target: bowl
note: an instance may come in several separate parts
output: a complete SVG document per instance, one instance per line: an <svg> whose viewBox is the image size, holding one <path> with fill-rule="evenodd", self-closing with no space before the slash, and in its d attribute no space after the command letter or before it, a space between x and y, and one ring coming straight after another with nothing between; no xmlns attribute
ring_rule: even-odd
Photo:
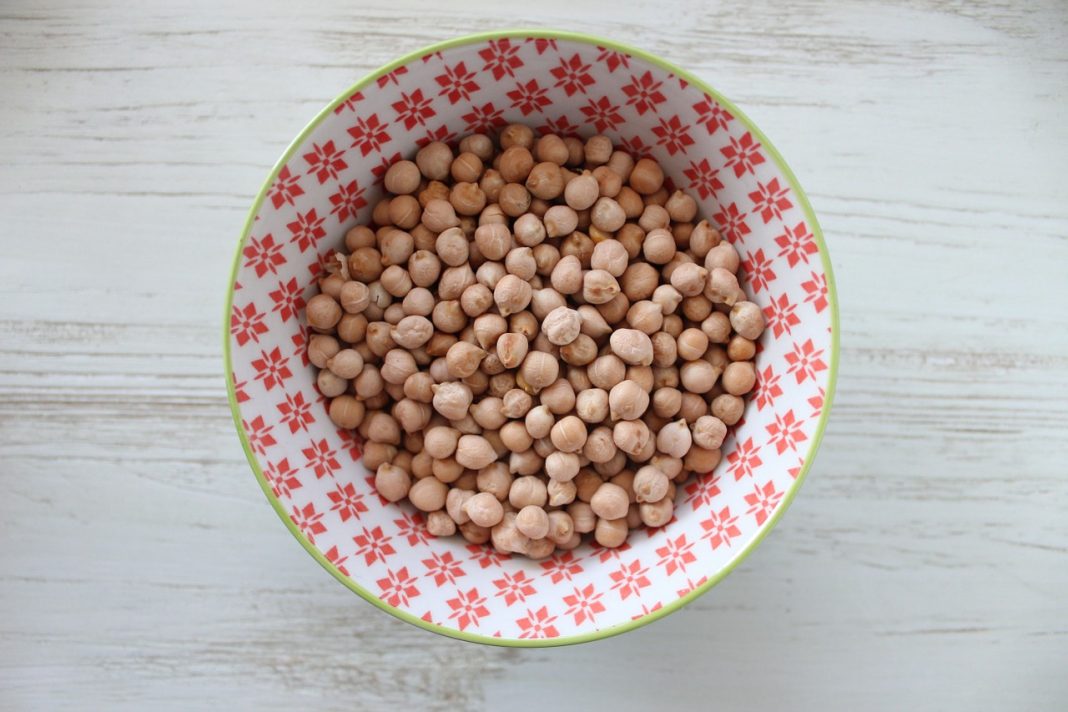
<svg viewBox="0 0 1068 712"><path fill-rule="evenodd" d="M416 626L464 640L503 645L540 646L590 641L634 629L682 607L721 580L767 535L798 491L821 440L834 390L838 345L837 309L830 260L816 218L795 177L764 134L730 102L695 76L649 53L604 39L564 32L536 30L484 33L445 42L409 54L363 78L332 102L302 130L276 164L252 205L237 248L226 308L224 347L231 409L250 466L272 506L297 540L335 578L372 604ZM408 505L391 504L378 496L360 459L360 443L328 420L306 353L308 334L301 312L328 255L340 246L345 229L369 219L387 165L432 140L453 142L470 131L494 131L513 121L563 135L604 134L633 155L658 159L673 186L686 189L742 256L746 291L763 309L768 322L755 359L759 376L742 420L728 437L719 466L679 487L675 518L661 530L634 530L625 546L611 550L588 544L541 561L505 556L457 537L437 539L426 534L422 516Z"/></svg>

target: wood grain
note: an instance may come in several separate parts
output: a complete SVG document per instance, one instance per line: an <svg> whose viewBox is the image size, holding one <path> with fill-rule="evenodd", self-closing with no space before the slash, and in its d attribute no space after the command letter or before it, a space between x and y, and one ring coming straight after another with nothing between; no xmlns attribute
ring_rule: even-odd
<svg viewBox="0 0 1068 712"><path fill-rule="evenodd" d="M727 707L822 709L1058 709L1068 698L1064 664L1068 654L1068 233L1068 10L1063 2L829 2L675 3L546 2L493 10L475 2L324 3L299 12L291 3L9 2L0 13L0 428L0 709L375 709L402 704L428 709L571 708ZM325 102L368 70L432 40L517 24L580 29L642 46L692 70L734 99L772 137L808 189L830 244L841 300L843 347L837 406L811 477L781 525L732 576L685 611L619 638L563 650L521 651L483 648L429 635L374 610L337 585L295 543L263 500L232 433L221 370L219 326L231 254L248 204L288 140Z"/></svg>

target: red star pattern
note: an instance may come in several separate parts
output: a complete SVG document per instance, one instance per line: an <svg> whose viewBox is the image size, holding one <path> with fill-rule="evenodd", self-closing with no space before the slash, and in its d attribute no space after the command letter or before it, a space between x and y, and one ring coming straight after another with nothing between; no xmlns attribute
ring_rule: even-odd
<svg viewBox="0 0 1068 712"><path fill-rule="evenodd" d="M733 475L736 482L745 477L752 477L753 470L763 464L758 454L760 448L754 442L753 438L751 437L738 445L736 449L727 456L728 468L728 473Z"/></svg>
<svg viewBox="0 0 1068 712"><path fill-rule="evenodd" d="M537 54L540 55L544 54L547 50L551 49L555 51L558 51L557 41L552 38L527 38L525 41L529 43L533 42Z"/></svg>
<svg viewBox="0 0 1068 712"><path fill-rule="evenodd" d="M795 418L794 412L791 408L784 416L776 413L774 422L766 426L770 438L767 444L776 446L777 453L781 455L785 450L789 449L796 452L798 443L808 439L803 430L803 423Z"/></svg>
<svg viewBox="0 0 1068 712"><path fill-rule="evenodd" d="M772 259L765 255L763 248L758 248L742 261L741 265L748 278L748 284L756 294L768 289L770 284L778 278L772 268Z"/></svg>
<svg viewBox="0 0 1068 712"><path fill-rule="evenodd" d="M755 173L755 166L764 163L764 157L759 151L761 144L755 141L750 133L746 132L740 140L730 136L730 145L719 149L727 159L725 167L732 168L737 178L746 173Z"/></svg>
<svg viewBox="0 0 1068 712"><path fill-rule="evenodd" d="M669 155L673 156L677 153L682 152L695 143L690 135L687 127L683 124L676 114L669 119L659 119L659 124L651 129L653 134L657 136L657 144L666 148Z"/></svg>
<svg viewBox="0 0 1068 712"><path fill-rule="evenodd" d="M543 606L536 611L527 610L527 615L515 622L521 631L518 637L522 639L533 638L553 638L559 635L558 629L551 624L559 617L549 615L547 606Z"/></svg>
<svg viewBox="0 0 1068 712"><path fill-rule="evenodd" d="M511 40L505 38L503 39L489 42L487 47L479 51L479 55L485 62L483 70L492 73L494 80L498 81L507 76L515 78L515 70L523 66L523 61L518 55L519 47L512 44Z"/></svg>
<svg viewBox="0 0 1068 712"><path fill-rule="evenodd" d="M288 458L284 458L273 465L268 465L264 470L264 474L276 497L291 499L293 490L298 489L302 486L295 469L290 465Z"/></svg>
<svg viewBox="0 0 1068 712"><path fill-rule="evenodd" d="M318 441L312 440L309 447L301 449L309 465L318 479L328 475L333 477L335 472L340 468L340 464L336 458L337 450L331 449L326 439L322 439Z"/></svg>
<svg viewBox="0 0 1068 712"><path fill-rule="evenodd" d="M573 616L577 626L587 620L593 621L597 615L605 611L605 606L599 599L603 598L603 593L597 593L592 583L580 589L573 586L572 594L563 596L563 603L568 606L565 615Z"/></svg>
<svg viewBox="0 0 1068 712"><path fill-rule="evenodd" d="M540 562L540 566L544 570L542 576L548 576L553 584L557 584L562 580L572 581L574 576L583 572L582 566L571 551L556 552L556 553L547 560Z"/></svg>
<svg viewBox="0 0 1068 712"><path fill-rule="evenodd" d="M324 553L324 557L341 573L346 576L351 575L344 565L344 563L349 558L346 556L341 556L336 545Z"/></svg>
<svg viewBox="0 0 1068 712"><path fill-rule="evenodd" d="M685 502L691 505L694 511L703 510L716 496L722 494L719 485L720 476L716 474L706 473L697 477L683 487L687 497Z"/></svg>
<svg viewBox="0 0 1068 712"><path fill-rule="evenodd" d="M557 80L553 87L561 87L565 92L568 98L577 93L585 94L588 87L594 85L594 79L590 73L591 65L584 63L580 55L576 52L569 60L561 57L559 66L551 68L550 72Z"/></svg>
<svg viewBox="0 0 1068 712"><path fill-rule="evenodd" d="M351 483L344 484L336 483L334 491L328 491L327 495L332 504L330 510L338 512L342 522L346 522L351 518L359 519L360 514L369 511L367 505L363 502L364 496L356 491L355 486Z"/></svg>
<svg viewBox="0 0 1068 712"><path fill-rule="evenodd" d="M264 315L258 311L254 303L250 302L242 308L234 304L231 311L230 326L230 332L235 338L239 346L244 346L249 340L259 344L259 336L267 332L268 328L264 320Z"/></svg>
<svg viewBox="0 0 1068 712"><path fill-rule="evenodd" d="M406 566L396 571L387 570L387 576L376 581L377 585L382 589L381 599L393 607L402 605L406 607L410 604L410 600L420 595L420 591L415 584L415 578L411 575Z"/></svg>
<svg viewBox="0 0 1068 712"><path fill-rule="evenodd" d="M823 273L810 272L810 279L802 282L801 287L806 292L805 303L811 303L817 313L821 313L828 307L827 292L827 284L826 277Z"/></svg>
<svg viewBox="0 0 1068 712"><path fill-rule="evenodd" d="M430 558L421 560L423 564L428 570L425 576L432 577L436 586L441 586L447 583L455 585L457 579L465 575L461 562L455 559L450 550L441 555L433 551Z"/></svg>
<svg viewBox="0 0 1068 712"><path fill-rule="evenodd" d="M291 206L295 205L295 198L305 194L299 183L299 177L292 174L288 166L284 166L268 192L268 196L274 208L277 209L286 204Z"/></svg>
<svg viewBox="0 0 1068 712"><path fill-rule="evenodd" d="M317 513L314 503L309 503L302 508L295 506L290 510L290 517L293 522L300 530L311 544L315 544L315 536L326 532L326 526L320 521L324 513Z"/></svg>
<svg viewBox="0 0 1068 712"><path fill-rule="evenodd" d="M493 584L498 590L495 595L503 598L506 606L510 606L517 602L525 602L528 596L536 595L536 590L533 584L533 580L523 571L518 571L514 575L504 571L502 577L494 580Z"/></svg>
<svg viewBox="0 0 1068 712"><path fill-rule="evenodd" d="M775 490L774 482L769 480L762 486L754 486L752 493L745 495L744 499L750 506L745 514L753 514L758 526L763 524L782 498L783 493Z"/></svg>
<svg viewBox="0 0 1068 712"><path fill-rule="evenodd" d="M256 372L255 380L262 381L265 390L270 391L277 385L281 385L284 381L292 376L287 364L288 359L283 358L279 348L275 347L271 352L260 350L261 358L252 360L251 365Z"/></svg>
<svg viewBox="0 0 1068 712"><path fill-rule="evenodd" d="M773 404L774 400L784 394L780 385L781 375L774 372L773 366L769 365L762 371L758 371L758 375L757 382L751 397L758 410L762 410L767 407Z"/></svg>
<svg viewBox="0 0 1068 712"><path fill-rule="evenodd" d="M326 231L322 226L326 218L319 218L314 208L304 214L298 213L295 220L286 225L291 233L291 242L296 243L302 254L309 248L317 245L319 240L326 236Z"/></svg>
<svg viewBox="0 0 1068 712"><path fill-rule="evenodd" d="M321 146L313 143L313 150L303 155L304 160L309 164L306 174L310 175L314 174L321 185L328 180L337 180L339 171L346 169L348 165L342 158L343 152L335 146L333 141L328 141Z"/></svg>
<svg viewBox="0 0 1068 712"><path fill-rule="evenodd" d="M766 184L757 181L757 190L749 193L749 197L754 203L754 213L758 213L765 224L769 223L773 219L782 220L782 212L794 206L788 197L790 190L781 186L777 177L772 179Z"/></svg>
<svg viewBox="0 0 1068 712"><path fill-rule="evenodd" d="M801 323L800 318L796 313L797 305L790 302L789 293L785 292L778 297L771 299L768 305L763 310L765 316L766 328L771 331L776 339L785 333L790 333L794 327Z"/></svg>
<svg viewBox="0 0 1068 712"><path fill-rule="evenodd" d="M246 260L245 267L254 269L257 278L262 277L269 271L276 276L278 267L284 265L286 261L285 257L281 254L283 246L275 242L273 235L268 233L260 240L250 237L249 244L241 251Z"/></svg>
<svg viewBox="0 0 1068 712"><path fill-rule="evenodd" d="M654 550L660 558L657 562L657 566L663 567L666 573L671 576L676 570L685 571L686 565L695 563L697 559L692 550L694 544L687 541L686 533L674 538L665 537L665 545Z"/></svg>
<svg viewBox="0 0 1068 712"><path fill-rule="evenodd" d="M295 278L291 278L288 282L278 281L278 289L270 291L269 295L275 304L272 311L278 312L284 322L294 318L306 306L302 295L302 291Z"/></svg>
<svg viewBox="0 0 1068 712"><path fill-rule="evenodd" d="M746 221L746 213L742 212L734 201L724 207L712 217L712 221L719 226L720 233L731 243L735 244L741 242L746 235L750 234L751 230Z"/></svg>
<svg viewBox="0 0 1068 712"><path fill-rule="evenodd" d="M491 101L480 106L472 105L470 111L462 116L465 126L465 131L472 133L492 133L506 124L503 114L503 109L496 109Z"/></svg>
<svg viewBox="0 0 1068 712"><path fill-rule="evenodd" d="M435 116L436 112L432 107L433 100L424 96L421 88L417 89L410 94L401 93L401 99L391 105L397 113L396 123L403 123L406 130L412 130L416 125L425 126L426 120Z"/></svg>
<svg viewBox="0 0 1068 712"><path fill-rule="evenodd" d="M729 507L725 507L717 512L713 511L707 519L703 520L700 524L705 533L701 538L709 540L713 550L722 545L731 546L731 540L742 535L737 523L738 516L732 516Z"/></svg>
<svg viewBox="0 0 1068 712"><path fill-rule="evenodd" d="M377 113L372 113L368 118L359 117L355 125L348 128L347 132L353 140L350 148L357 148L364 157L373 152L380 152L383 145L391 140L390 134L386 130L385 126L378 117Z"/></svg>
<svg viewBox="0 0 1068 712"><path fill-rule="evenodd" d="M784 226L784 233L774 239L781 249L777 256L786 257L788 265L792 268L800 262L808 264L809 256L818 254L818 248L814 237L803 222L796 224L792 229Z"/></svg>
<svg viewBox="0 0 1068 712"><path fill-rule="evenodd" d="M337 217L339 223L344 223L351 218L355 218L359 211L368 205L364 197L365 189L360 187L357 181L353 180L346 185L338 184L337 191L329 196L331 207L331 214Z"/></svg>
<svg viewBox="0 0 1068 712"><path fill-rule="evenodd" d="M517 83L515 89L507 93L508 98L512 100L511 108L519 109L524 117L534 112L540 112L552 102L548 97L548 90L539 86L537 80L532 78L525 83Z"/></svg>
<svg viewBox="0 0 1068 712"><path fill-rule="evenodd" d="M803 344L795 343L791 352L786 354L785 359L790 365L788 373L793 374L798 385L808 379L815 380L817 372L826 370L827 366L821 358L824 351L816 348L812 340L808 339Z"/></svg>
<svg viewBox="0 0 1068 712"><path fill-rule="evenodd" d="M698 124L703 125L710 136L720 130L729 130L729 124L734 118L714 100L706 95L703 100L694 104L692 107L697 114Z"/></svg>
<svg viewBox="0 0 1068 712"><path fill-rule="evenodd" d="M623 121L623 117L619 113L617 108L606 96L596 100L590 99L585 106L580 107L581 112L587 117L586 123L592 123L597 133L603 133L607 131L615 131Z"/></svg>
<svg viewBox="0 0 1068 712"><path fill-rule="evenodd" d="M369 530L365 527L361 527L361 533L352 538L358 548L355 552L355 556L363 556L365 565L369 566L378 561L385 563L389 557L395 555L396 551L390 542L393 538L384 534L382 527L376 526Z"/></svg>
<svg viewBox="0 0 1068 712"><path fill-rule="evenodd" d="M634 107L640 117L648 111L655 111L657 106L665 102L666 98L660 90L664 82L654 80L651 70L641 75L633 75L629 84L623 86L622 91L628 97L626 105Z"/></svg>
<svg viewBox="0 0 1068 712"><path fill-rule="evenodd" d="M492 548L480 545L471 544L466 547L471 554L469 560L477 561L481 569L496 567L500 567L503 561L505 561L508 557L497 552Z"/></svg>
<svg viewBox="0 0 1068 712"><path fill-rule="evenodd" d="M696 191L703 201L715 196L717 192L724 189L724 185L718 177L719 169L712 167L707 158L703 158L698 162L691 161L689 167L683 170L684 175L690 179L689 188Z"/></svg>
<svg viewBox="0 0 1068 712"><path fill-rule="evenodd" d="M445 601L453 612L449 615L449 619L456 619L461 632L471 625L477 624L478 620L490 614L485 605L486 598L481 596L476 588L473 587L467 591L457 590L457 597Z"/></svg>
<svg viewBox="0 0 1068 712"><path fill-rule="evenodd" d="M619 591L621 600L626 600L629 596L638 594L641 589L650 586L651 582L646 575L649 570L648 568L642 568L639 559L628 564L624 564L616 571L610 572L609 577L613 582L611 589Z"/></svg>
<svg viewBox="0 0 1068 712"><path fill-rule="evenodd" d="M273 427L265 424L263 416L258 416L250 422L242 421L242 426L247 435L250 446L254 451L261 456L266 456L266 448L278 444L271 434Z"/></svg>
<svg viewBox="0 0 1068 712"><path fill-rule="evenodd" d="M604 63L610 74L615 72L616 69L620 68L629 69L630 65L630 56L626 54L602 47L597 47L599 53L595 61Z"/></svg>
<svg viewBox="0 0 1068 712"><path fill-rule="evenodd" d="M308 431L309 426L313 423L315 418L311 411L311 404L306 401L302 392L297 391L295 394L285 393L285 401L275 404L281 415L280 423L288 426L291 433L295 433L299 430Z"/></svg>
<svg viewBox="0 0 1068 712"><path fill-rule="evenodd" d="M462 100L469 101L473 92L479 91L479 85L474 80L476 73L467 69L465 62L461 61L453 67L446 66L444 72L436 76L435 80L442 88L438 95L446 96L449 102L454 104Z"/></svg>

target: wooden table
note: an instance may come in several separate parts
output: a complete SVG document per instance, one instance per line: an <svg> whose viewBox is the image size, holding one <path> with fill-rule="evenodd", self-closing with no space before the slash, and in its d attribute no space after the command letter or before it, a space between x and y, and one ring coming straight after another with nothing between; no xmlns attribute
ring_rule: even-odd
<svg viewBox="0 0 1068 712"><path fill-rule="evenodd" d="M1063 709L1068 702L1068 125L1068 8L1062 0L963 3L910 0L888 4L807 0L675 4L545 0L494 13L472 2L323 3L305 12L290 2L54 3L7 0L0 8L0 652L0 709L382 709L402 702L414 709L612 709L725 708L838 710ZM731 577L688 609L623 637L566 649L522 651L481 647L426 634L373 609L332 580L281 527L248 470L230 422L222 372L220 326L231 255L249 203L276 157L304 123L341 88L395 56L441 38L519 24L580 29L641 46L691 69L736 101L774 139L807 188L827 234L840 291L844 343L837 406L810 480L777 530Z"/></svg>

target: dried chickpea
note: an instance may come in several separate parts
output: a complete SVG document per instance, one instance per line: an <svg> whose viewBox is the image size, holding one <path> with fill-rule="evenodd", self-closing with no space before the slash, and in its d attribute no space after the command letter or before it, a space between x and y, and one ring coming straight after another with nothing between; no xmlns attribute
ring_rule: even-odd
<svg viewBox="0 0 1068 712"><path fill-rule="evenodd" d="M309 339L308 356L310 362L317 367L321 369L326 368L327 361L340 351L340 345L337 339L332 336L315 334Z"/></svg>
<svg viewBox="0 0 1068 712"><path fill-rule="evenodd" d="M463 507L463 511L470 521L482 527L491 527L497 524L502 520L504 513L501 503L491 492L480 492L465 500Z"/></svg>
<svg viewBox="0 0 1068 712"><path fill-rule="evenodd" d="M314 328L326 330L334 328L340 320L342 315L342 309L333 298L325 294L318 294L307 301L305 312L308 323Z"/></svg>
<svg viewBox="0 0 1068 712"><path fill-rule="evenodd" d="M411 478L407 472L389 463L383 463L377 468L374 480L375 488L379 495L391 502L396 502L409 495L411 486Z"/></svg>
<svg viewBox="0 0 1068 712"><path fill-rule="evenodd" d="M611 520L598 517L594 535L598 544L606 548L615 548L621 546L625 541L629 530L625 513L623 517Z"/></svg>
<svg viewBox="0 0 1068 712"><path fill-rule="evenodd" d="M765 323L763 313L759 306L749 301L738 301L731 309L729 316L731 327L736 331L738 335L750 341L754 341L759 338L764 329Z"/></svg>
<svg viewBox="0 0 1068 712"><path fill-rule="evenodd" d="M672 285L685 297L693 297L701 294L705 287L709 274L705 268L692 263L683 263L672 271L670 279Z"/></svg>
<svg viewBox="0 0 1068 712"><path fill-rule="evenodd" d="M664 175L662 170L656 162L650 159L643 158L636 162L629 176L629 184L635 191L644 196L652 195L661 189L664 181Z"/></svg>
<svg viewBox="0 0 1068 712"><path fill-rule="evenodd" d="M360 425L365 415L365 405L350 395L340 395L331 400L328 411L329 417L339 428L354 429Z"/></svg>
<svg viewBox="0 0 1068 712"><path fill-rule="evenodd" d="M723 372L721 381L724 389L727 393L736 396L741 396L752 390L756 382L756 371L752 361L736 361L728 364Z"/></svg>
<svg viewBox="0 0 1068 712"><path fill-rule="evenodd" d="M318 373L316 384L318 389L323 396L330 398L342 395L349 388L349 381L338 376L328 369L323 369Z"/></svg>
<svg viewBox="0 0 1068 712"><path fill-rule="evenodd" d="M732 361L748 361L754 358L756 351L756 343L741 336L737 335L730 339L727 346L727 352L728 358Z"/></svg>
<svg viewBox="0 0 1068 712"><path fill-rule="evenodd" d="M512 483L508 493L508 502L517 509L530 505L541 507L545 506L548 498L546 484L538 477L530 475L516 478Z"/></svg>
<svg viewBox="0 0 1068 712"><path fill-rule="evenodd" d="M557 237L570 234L575 231L578 226L578 216L574 209L566 205L556 205L549 208L541 219L544 229L542 237Z"/></svg>
<svg viewBox="0 0 1068 712"><path fill-rule="evenodd" d="M428 179L442 181L448 177L453 157L451 149L444 143L436 141L427 144L417 152L415 162L423 176Z"/></svg>
<svg viewBox="0 0 1068 712"><path fill-rule="evenodd" d="M642 523L649 527L655 528L663 526L670 522L674 514L674 501L670 498L666 497L658 502L646 502L641 504L639 508Z"/></svg>
<svg viewBox="0 0 1068 712"><path fill-rule="evenodd" d="M475 133L464 137L460 142L459 147L461 152L471 153L475 155L482 161L488 161L492 159L494 152L494 147L492 139L487 135L479 133Z"/></svg>
<svg viewBox="0 0 1068 712"><path fill-rule="evenodd" d="M738 271L740 264L740 257L736 249L728 241L721 241L709 250L705 257L705 261L704 265L711 273L717 268L721 268L733 274Z"/></svg>
<svg viewBox="0 0 1068 712"><path fill-rule="evenodd" d="M615 277L607 271L598 269L592 269L584 273L583 278L582 296L585 301L591 304L600 305L610 302L616 295L620 294L620 287Z"/></svg>
<svg viewBox="0 0 1068 712"><path fill-rule="evenodd" d="M636 382L632 380L624 380L613 387L609 394L610 417L614 420L636 420L644 414L649 404L649 394Z"/></svg>
<svg viewBox="0 0 1068 712"><path fill-rule="evenodd" d="M591 209L591 222L598 229L607 233L613 233L621 228L626 219L624 210L616 201L609 197L599 197Z"/></svg>

